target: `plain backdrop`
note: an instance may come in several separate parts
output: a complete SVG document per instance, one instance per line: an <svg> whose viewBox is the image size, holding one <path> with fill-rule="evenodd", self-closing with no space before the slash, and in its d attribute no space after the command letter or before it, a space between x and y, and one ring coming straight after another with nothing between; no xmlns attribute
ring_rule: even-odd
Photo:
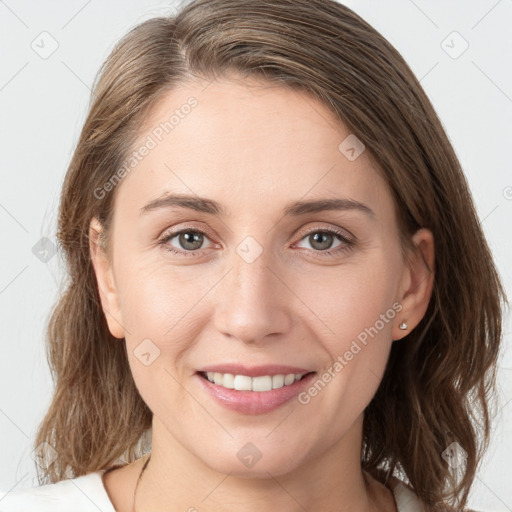
<svg viewBox="0 0 512 512"><path fill-rule="evenodd" d="M83 0L35 2L8 0L0 2L0 113L1 166L0 211L1 238L0 295L2 345L0 403L0 490L37 485L35 463L31 457L33 437L51 397L52 383L44 351L44 331L64 273L60 253L53 255L60 188L83 122L94 75L118 39L132 26L150 17L172 13L174 3L145 0L87 1ZM510 223L512 219L512 63L512 0L435 1L419 0L349 0L345 2L378 30L398 49L419 79L434 106L459 157L471 188L481 222L508 293L512 288ZM477 511L512 511L512 490L509 465L512 452L512 358L510 321L507 317L499 375L499 413L495 421L492 443L475 481L470 503Z"/></svg>

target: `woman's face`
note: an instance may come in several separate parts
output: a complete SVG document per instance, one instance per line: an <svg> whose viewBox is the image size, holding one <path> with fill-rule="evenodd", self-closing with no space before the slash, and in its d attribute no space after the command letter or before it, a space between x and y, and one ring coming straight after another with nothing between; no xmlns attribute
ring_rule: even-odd
<svg viewBox="0 0 512 512"><path fill-rule="evenodd" d="M169 92L152 113L135 148L137 162L118 187L112 229L112 267L105 272L98 270L102 301L112 334L126 340L129 362L137 388L154 415L153 447L178 446L215 470L233 474L276 475L296 468L327 453L349 453L359 462L362 414L381 382L392 341L406 334L397 327L405 318L413 328L415 314L403 300L412 278L401 254L392 197L386 184L374 167L367 151L336 120L325 106L313 98L287 88L262 88L253 83L223 80L190 84ZM233 375L258 375L260 379L221 377L223 385L209 383L198 371L213 369ZM297 373L310 375L289 387L277 375ZM229 387L261 386L263 390L272 383L277 389L270 391L233 390ZM339 201L329 209L315 208L323 201ZM181 205L173 198L176 194L188 198Z"/></svg>

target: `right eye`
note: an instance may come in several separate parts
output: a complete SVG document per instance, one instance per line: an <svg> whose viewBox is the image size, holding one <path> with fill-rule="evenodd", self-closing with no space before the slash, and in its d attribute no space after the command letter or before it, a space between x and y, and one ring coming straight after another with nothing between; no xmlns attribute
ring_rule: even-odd
<svg viewBox="0 0 512 512"><path fill-rule="evenodd" d="M159 244L163 245L167 250L174 254L186 256L193 256L201 247L205 238L207 235L203 231L196 228L186 228L170 233L166 233L162 239L160 239ZM176 238L177 242L182 248L177 248L173 245L167 245Z"/></svg>

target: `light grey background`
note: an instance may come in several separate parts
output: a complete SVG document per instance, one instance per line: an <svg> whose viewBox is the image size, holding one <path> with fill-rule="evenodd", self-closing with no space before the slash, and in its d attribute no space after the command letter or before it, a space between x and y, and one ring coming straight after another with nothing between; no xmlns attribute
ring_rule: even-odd
<svg viewBox="0 0 512 512"><path fill-rule="evenodd" d="M32 251L43 236L55 244L56 216L61 184L84 118L94 75L116 41L132 26L150 17L169 13L174 3L145 0L113 1L84 0L35 2L10 0L0 1L0 107L3 119L0 128L2 175L0 194L0 221L2 237L0 276L0 303L3 319L0 325L2 340L0 407L1 456L0 490L37 484L31 452L33 436L51 397L52 384L44 352L44 333L51 307L57 297L62 278L62 261L58 253L46 263ZM460 159L472 190L481 221L508 293L512 288L510 223L512 218L512 71L512 0L435 1L417 0L348 0L344 1L384 35L399 50L420 80L438 113ZM512 511L509 460L512 454L512 359L510 318L506 321L504 346L499 373L500 405L491 446L477 476L469 504L478 511ZM59 44L53 54L46 56L54 44Z"/></svg>

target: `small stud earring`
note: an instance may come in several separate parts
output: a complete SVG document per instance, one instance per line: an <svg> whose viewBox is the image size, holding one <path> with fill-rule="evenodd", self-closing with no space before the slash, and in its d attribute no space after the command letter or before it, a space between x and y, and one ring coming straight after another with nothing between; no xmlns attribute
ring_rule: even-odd
<svg viewBox="0 0 512 512"><path fill-rule="evenodd" d="M403 330L407 330L408 327L406 322L402 322L399 326L399 329Z"/></svg>

